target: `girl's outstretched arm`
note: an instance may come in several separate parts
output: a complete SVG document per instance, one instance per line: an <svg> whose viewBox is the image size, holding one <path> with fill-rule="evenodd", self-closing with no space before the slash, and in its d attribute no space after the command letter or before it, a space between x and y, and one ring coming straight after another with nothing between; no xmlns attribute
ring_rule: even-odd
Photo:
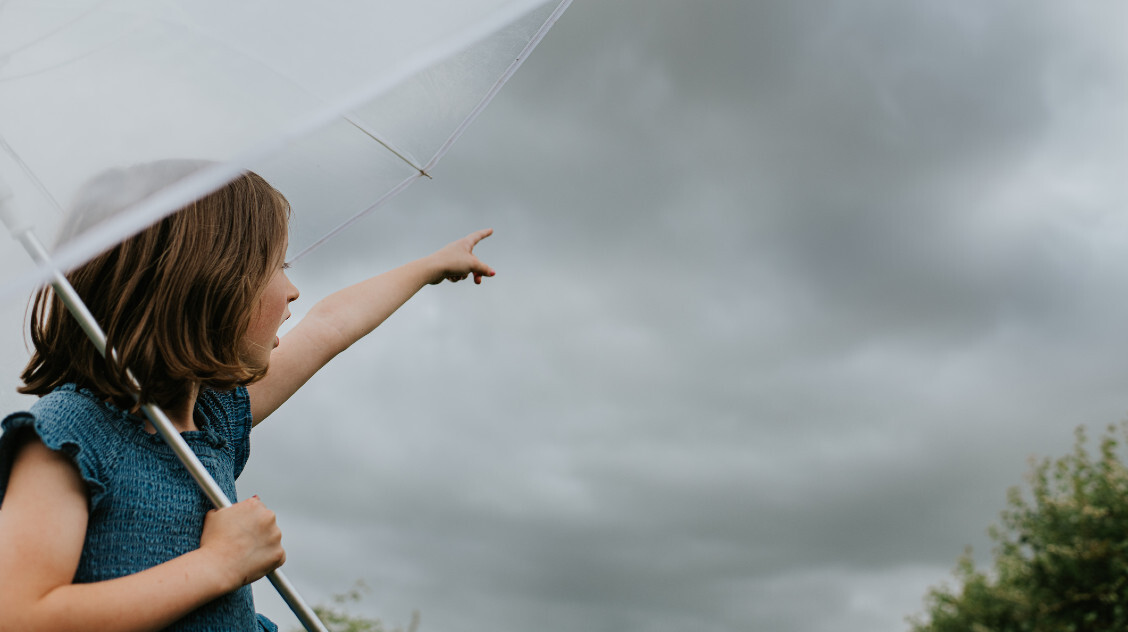
<svg viewBox="0 0 1128 632"><path fill-rule="evenodd" d="M66 457L47 448L38 438L27 438L15 457L0 513L0 632L25 632L67 630L134 631L162 629L206 603L276 568L285 560L273 514L254 498L210 515L206 518L201 548L136 574L102 582L72 584L81 554L88 518L88 506L83 484L76 468Z"/></svg>
<svg viewBox="0 0 1128 632"><path fill-rule="evenodd" d="M372 331L427 284L436 284L445 280L458 281L472 275L476 284L484 277L494 276L494 270L472 253L479 242L492 234L492 229L483 229L453 242L432 254L334 293L313 306L305 317L284 337L281 345L272 352L267 376L248 387L253 423L258 424L281 405L317 371L339 353Z"/></svg>

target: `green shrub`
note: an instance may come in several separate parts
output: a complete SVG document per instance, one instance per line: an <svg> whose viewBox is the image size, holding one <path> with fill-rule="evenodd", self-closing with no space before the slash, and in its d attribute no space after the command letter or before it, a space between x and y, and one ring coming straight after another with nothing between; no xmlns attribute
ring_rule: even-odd
<svg viewBox="0 0 1128 632"><path fill-rule="evenodd" d="M330 632L417 632L420 618L418 612L414 612L410 623L406 629L398 627L387 628L379 619L368 618L351 614L344 609L347 604L359 602L370 590L362 581L358 581L353 588L346 592L332 597L333 606L319 605L312 608ZM293 632L304 632L304 628L294 628Z"/></svg>
<svg viewBox="0 0 1128 632"><path fill-rule="evenodd" d="M969 548L959 560L955 572L959 586L932 588L925 597L925 615L908 619L913 632L1068 632L1128 630L1128 470L1119 457L1117 435L1126 436L1125 427L1110 426L1099 442L1099 454L1093 458L1085 449L1086 433L1079 427L1073 453L1055 461L1048 459L1034 462L1029 476L1030 498L1025 498L1018 488L1011 488L1000 524L991 527L989 534L994 543L993 568L986 572L976 569Z"/></svg>

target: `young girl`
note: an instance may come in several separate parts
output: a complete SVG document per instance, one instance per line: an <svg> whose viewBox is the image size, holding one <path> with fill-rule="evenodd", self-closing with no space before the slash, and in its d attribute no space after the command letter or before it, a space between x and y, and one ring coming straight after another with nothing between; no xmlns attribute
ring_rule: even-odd
<svg viewBox="0 0 1128 632"><path fill-rule="evenodd" d="M324 298L280 343L277 332L298 292L284 273L289 207L285 199L259 176L249 173L164 219L67 275L105 330L117 361L103 360L49 288L38 292L31 314L32 359L23 374L23 392L41 396L29 411L4 418L0 438L0 632L51 630L277 630L276 626L254 611L249 584L284 564L285 556L274 515L256 496L216 511L137 408L126 370L136 375L142 401L158 403L230 498L236 500L234 484L248 457L250 428L264 420L330 359L375 328L426 284L495 275L472 251L491 231L478 231L425 257Z"/></svg>

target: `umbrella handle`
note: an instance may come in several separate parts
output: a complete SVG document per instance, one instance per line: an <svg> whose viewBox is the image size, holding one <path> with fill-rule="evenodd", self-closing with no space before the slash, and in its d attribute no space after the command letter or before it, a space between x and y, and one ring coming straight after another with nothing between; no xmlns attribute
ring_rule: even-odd
<svg viewBox="0 0 1128 632"><path fill-rule="evenodd" d="M181 436L163 410L154 404L144 404L142 408L154 427L180 460L200 488L217 508L230 507L232 503ZM51 286L102 354L114 353L107 349L106 336L88 308L63 274L56 267L52 272ZM29 225L21 224L10 206L11 191L0 180L0 219L21 243L38 265L46 267L53 267L48 253ZM266 576L308 632L329 632L316 614L296 591L281 571L275 570ZM129 378L136 383L135 377L129 372Z"/></svg>
<svg viewBox="0 0 1128 632"><path fill-rule="evenodd" d="M200 488L217 508L224 508L232 505L230 500L174 427L171 421L160 407L152 403L142 405L145 414L191 475ZM308 632L328 632L316 614L304 600L280 570L274 570L266 576L276 590L297 617ZM60 290L53 281L52 285L57 294ZM104 334L100 346L104 348ZM73 288L67 283L70 292L74 292ZM69 310L71 304L64 298ZM81 309L88 312L84 304ZM93 327L99 327L94 322Z"/></svg>

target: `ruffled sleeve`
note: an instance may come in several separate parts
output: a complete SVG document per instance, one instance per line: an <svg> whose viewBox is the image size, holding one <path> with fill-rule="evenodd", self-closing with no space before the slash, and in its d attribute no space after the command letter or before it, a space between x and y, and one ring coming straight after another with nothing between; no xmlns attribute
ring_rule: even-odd
<svg viewBox="0 0 1128 632"><path fill-rule="evenodd" d="M97 509L107 496L109 473L106 466L113 456L105 453L109 447L104 425L100 424L97 412L84 404L83 398L56 393L40 399L32 408L32 412L21 412L10 415L0 422L0 473L0 502L5 493L18 446L19 430L30 430L50 449L66 455L76 466L87 490L91 510Z"/></svg>

